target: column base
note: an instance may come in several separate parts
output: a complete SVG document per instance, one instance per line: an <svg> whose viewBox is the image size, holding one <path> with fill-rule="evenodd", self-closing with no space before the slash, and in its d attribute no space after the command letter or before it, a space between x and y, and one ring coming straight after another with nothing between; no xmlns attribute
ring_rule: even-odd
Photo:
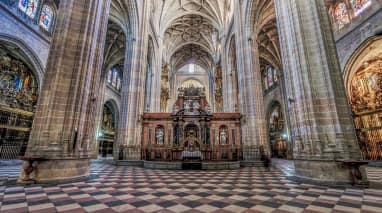
<svg viewBox="0 0 382 213"><path fill-rule="evenodd" d="M243 146L242 151L243 149L243 160L246 161L259 161L261 159L263 150L257 146Z"/></svg>
<svg viewBox="0 0 382 213"><path fill-rule="evenodd" d="M334 161L312 160L307 160L294 160L295 173L295 177L298 179L306 180L310 181L331 184L329 185L336 184L353 184L354 182L351 173L351 168L350 168L342 162Z"/></svg>
<svg viewBox="0 0 382 213"><path fill-rule="evenodd" d="M36 162L33 166L33 171L26 169L29 165L29 162L24 162L20 172L20 176L17 182L18 184L22 184L45 183L52 183L63 182L85 178L89 177L89 172L90 164L89 159L41 159ZM27 172L31 173L28 175L25 173Z"/></svg>
<svg viewBox="0 0 382 213"><path fill-rule="evenodd" d="M139 146L121 146L114 154L114 160L117 161L126 160L133 161L137 161L141 160L141 147Z"/></svg>

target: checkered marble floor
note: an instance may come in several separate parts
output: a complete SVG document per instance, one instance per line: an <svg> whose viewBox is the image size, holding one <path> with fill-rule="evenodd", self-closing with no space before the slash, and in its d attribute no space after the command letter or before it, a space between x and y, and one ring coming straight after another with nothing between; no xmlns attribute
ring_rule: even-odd
<svg viewBox="0 0 382 213"><path fill-rule="evenodd" d="M118 167L111 165L98 163L93 165L91 169L93 178L89 180L56 185L22 187L18 186L0 186L0 213L10 212L14 213L22 212L166 212L294 212L382 212L382 190L349 188L335 188L299 183L289 180L279 171L264 171L260 168L244 168L239 170L223 171L179 171L153 170L131 167Z"/></svg>

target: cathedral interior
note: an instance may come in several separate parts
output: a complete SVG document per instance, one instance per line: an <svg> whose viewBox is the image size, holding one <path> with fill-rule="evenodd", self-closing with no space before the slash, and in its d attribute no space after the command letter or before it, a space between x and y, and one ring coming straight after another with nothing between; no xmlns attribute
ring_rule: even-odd
<svg viewBox="0 0 382 213"><path fill-rule="evenodd" d="M90 0L0 0L0 212L382 212L382 0Z"/></svg>

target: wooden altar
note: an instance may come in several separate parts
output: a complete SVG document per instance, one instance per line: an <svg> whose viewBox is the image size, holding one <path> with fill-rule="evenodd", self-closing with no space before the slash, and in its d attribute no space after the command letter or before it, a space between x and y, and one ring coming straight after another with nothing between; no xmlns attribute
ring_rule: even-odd
<svg viewBox="0 0 382 213"><path fill-rule="evenodd" d="M186 160L221 161L233 161L242 159L241 144L240 123L241 117L241 113L212 113L209 105L204 94L204 88L180 88L178 98L173 108L173 113L143 113L142 156L143 160L154 160L163 161Z"/></svg>

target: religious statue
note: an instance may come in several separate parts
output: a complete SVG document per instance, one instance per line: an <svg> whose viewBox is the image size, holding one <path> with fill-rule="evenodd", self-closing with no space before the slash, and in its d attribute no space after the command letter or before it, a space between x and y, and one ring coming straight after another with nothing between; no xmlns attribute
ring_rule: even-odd
<svg viewBox="0 0 382 213"><path fill-rule="evenodd" d="M159 145L163 145L164 143L164 130L162 128L158 128L156 131L156 144Z"/></svg>
<svg viewBox="0 0 382 213"><path fill-rule="evenodd" d="M206 110L207 114L211 114L211 108L209 104L208 103L205 107L205 112Z"/></svg>
<svg viewBox="0 0 382 213"><path fill-rule="evenodd" d="M215 101L216 111L221 112L219 111L223 111L223 100L222 83L222 69L220 65L218 65L216 69L216 76L215 80L216 82L215 97Z"/></svg>
<svg viewBox="0 0 382 213"><path fill-rule="evenodd" d="M189 100L188 102L187 100L184 104L184 108L186 112L189 112L191 108Z"/></svg>
<svg viewBox="0 0 382 213"><path fill-rule="evenodd" d="M168 79L168 72L169 72L167 64L165 64L162 68L161 81L161 85L160 102L160 108L161 112L166 112L167 110L167 102L169 98L169 94Z"/></svg>
<svg viewBox="0 0 382 213"><path fill-rule="evenodd" d="M215 99L216 107L216 111L219 112L223 111L223 102L222 89L217 89L215 92Z"/></svg>
<svg viewBox="0 0 382 213"><path fill-rule="evenodd" d="M179 109L178 105L175 105L173 108L173 114L174 114L178 113Z"/></svg>
<svg viewBox="0 0 382 213"><path fill-rule="evenodd" d="M194 110L198 110L200 107L200 105L198 101L194 101L193 104L193 108Z"/></svg>
<svg viewBox="0 0 382 213"><path fill-rule="evenodd" d="M228 144L228 140L227 133L225 129L222 129L220 133L220 144L222 145L226 145Z"/></svg>
<svg viewBox="0 0 382 213"><path fill-rule="evenodd" d="M167 102L169 98L169 93L168 88L162 88L161 91L160 103L160 107L162 112L165 112L167 107Z"/></svg>
<svg viewBox="0 0 382 213"><path fill-rule="evenodd" d="M103 116L102 129L107 130L113 131L114 129L113 119L112 114L109 108L105 106L103 112Z"/></svg>

